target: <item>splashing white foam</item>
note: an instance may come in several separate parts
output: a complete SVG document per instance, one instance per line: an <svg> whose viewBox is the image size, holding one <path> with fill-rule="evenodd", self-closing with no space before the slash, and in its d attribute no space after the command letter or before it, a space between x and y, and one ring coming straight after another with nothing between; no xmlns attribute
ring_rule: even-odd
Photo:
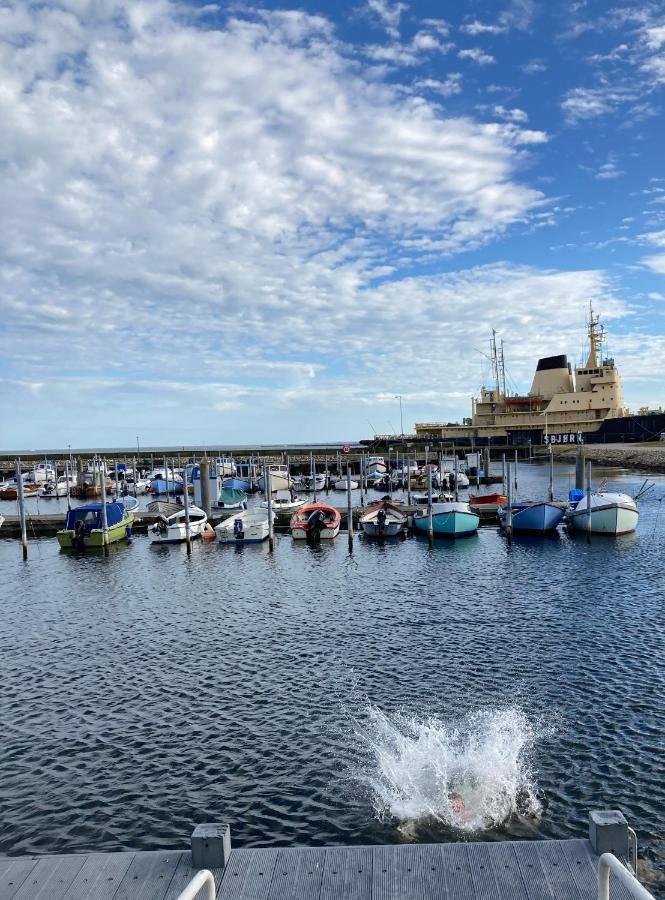
<svg viewBox="0 0 665 900"><path fill-rule="evenodd" d="M499 825L515 814L536 818L541 811L528 760L537 732L522 711L516 707L476 712L453 726L435 717L420 718L398 713L389 716L371 704L367 709L367 724L357 723L357 735L372 758L360 776L370 786L377 814L381 819L395 818L404 823L433 820L462 831L470 832Z"/></svg>

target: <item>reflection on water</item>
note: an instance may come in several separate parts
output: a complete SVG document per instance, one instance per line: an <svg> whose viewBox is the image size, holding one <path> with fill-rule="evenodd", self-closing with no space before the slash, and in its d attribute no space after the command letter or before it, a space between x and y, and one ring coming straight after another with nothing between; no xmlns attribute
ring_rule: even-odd
<svg viewBox="0 0 665 900"><path fill-rule="evenodd" d="M3 734L0 756L0 851L18 853L71 849L181 846L196 821L231 821L235 844L345 843L584 835L589 807L619 807L639 832L641 852L654 870L665 869L662 842L665 643L663 549L665 479L658 478L656 491L641 503L639 533L616 540L565 534L553 539L516 538L510 547L496 528L482 528L474 540L436 542L430 551L426 539L377 542L356 539L350 556L345 535L314 548L278 535L272 556L265 546L230 547L194 542L191 558L182 546L151 547L145 535L115 547L109 555L60 553L55 538L31 542L28 564L21 563L19 541L0 540L4 608L0 623L0 718ZM543 495L547 468L524 467L519 472L520 494ZM622 487L637 490L642 477L625 472ZM569 472L558 470L558 495L567 491Z"/></svg>

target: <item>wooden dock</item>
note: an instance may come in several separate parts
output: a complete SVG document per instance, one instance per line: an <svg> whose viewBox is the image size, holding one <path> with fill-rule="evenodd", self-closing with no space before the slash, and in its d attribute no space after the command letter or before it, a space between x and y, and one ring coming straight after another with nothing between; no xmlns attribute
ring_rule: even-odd
<svg viewBox="0 0 665 900"><path fill-rule="evenodd" d="M503 900L597 900L597 858L588 839L565 840L343 847L232 849L226 868L214 869L218 900ZM0 900L153 900L175 900L194 875L190 850L174 851L124 852L0 858ZM630 894L620 882L612 880L611 900L628 900Z"/></svg>

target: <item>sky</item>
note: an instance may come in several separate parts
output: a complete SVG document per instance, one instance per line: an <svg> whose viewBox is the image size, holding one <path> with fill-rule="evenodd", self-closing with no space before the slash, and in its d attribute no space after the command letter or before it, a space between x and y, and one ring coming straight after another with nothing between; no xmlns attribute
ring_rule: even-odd
<svg viewBox="0 0 665 900"><path fill-rule="evenodd" d="M665 403L665 3L553 2L441 2L380 0L243 3L169 2L165 0L0 0L0 448L156 445L342 441L413 429L414 422L452 422L470 414L470 399L490 378L487 354L492 327L504 341L509 387L528 392L538 357L566 352L573 363L582 361L589 301L601 316L631 410Z"/></svg>

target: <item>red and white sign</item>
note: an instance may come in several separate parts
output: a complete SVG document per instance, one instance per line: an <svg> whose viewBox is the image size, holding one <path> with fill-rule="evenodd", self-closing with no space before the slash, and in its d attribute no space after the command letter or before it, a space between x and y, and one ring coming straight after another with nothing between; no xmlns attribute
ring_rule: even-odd
<svg viewBox="0 0 665 900"><path fill-rule="evenodd" d="M342 448L342 452L345 454L349 454L351 449L349 445L344 445Z"/></svg>

